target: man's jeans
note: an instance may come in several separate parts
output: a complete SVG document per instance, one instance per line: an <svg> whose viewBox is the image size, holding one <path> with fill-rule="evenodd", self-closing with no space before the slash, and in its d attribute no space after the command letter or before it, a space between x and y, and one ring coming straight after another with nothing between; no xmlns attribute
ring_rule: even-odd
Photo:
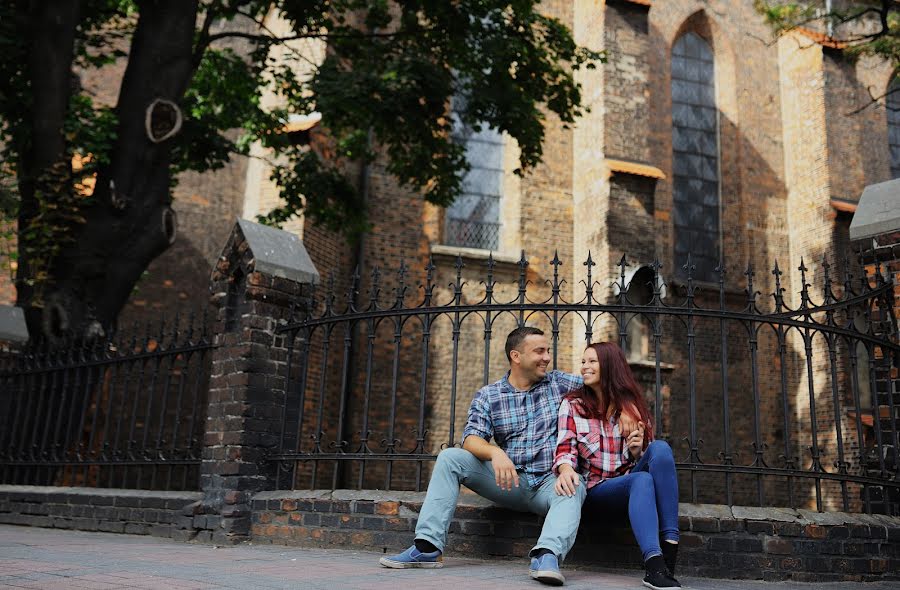
<svg viewBox="0 0 900 590"><path fill-rule="evenodd" d="M554 490L555 477L551 475L537 488L529 488L524 477L520 475L519 486L507 492L497 485L491 462L481 461L468 451L460 448L449 448L442 451L438 456L416 527L416 538L429 541L443 552L446 542L447 532L455 510L461 484L497 504L514 510L531 512L546 516L540 537L532 551L543 548L553 551L562 561L574 543L581 517L581 509L586 493L586 487L583 481L576 489L576 495L572 497L557 495Z"/></svg>

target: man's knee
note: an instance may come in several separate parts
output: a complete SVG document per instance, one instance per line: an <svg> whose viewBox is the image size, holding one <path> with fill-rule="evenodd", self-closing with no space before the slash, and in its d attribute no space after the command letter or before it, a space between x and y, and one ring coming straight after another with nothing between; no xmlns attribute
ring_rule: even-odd
<svg viewBox="0 0 900 590"><path fill-rule="evenodd" d="M583 503L587 494L587 487L583 480L579 485L575 487L575 493L573 496L559 495L552 491L552 495L550 499L550 504L553 505L571 503L576 504L580 507Z"/></svg>
<svg viewBox="0 0 900 590"><path fill-rule="evenodd" d="M477 459L468 451L464 449L455 447L451 447L443 450L438 454L435 466L435 470L442 469L457 469L468 464Z"/></svg>

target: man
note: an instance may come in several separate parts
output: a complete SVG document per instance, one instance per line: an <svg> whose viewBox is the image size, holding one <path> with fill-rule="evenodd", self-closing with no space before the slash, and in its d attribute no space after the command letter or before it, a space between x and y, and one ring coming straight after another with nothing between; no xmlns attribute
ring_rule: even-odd
<svg viewBox="0 0 900 590"><path fill-rule="evenodd" d="M447 532L457 504L460 483L503 507L547 515L540 536L531 553L530 576L546 584L562 585L565 580L558 567L575 542L586 487L577 483L574 495L557 495L554 490L555 478L551 471L556 447L558 410L563 394L582 385L582 378L557 371L547 371L551 359L548 340L541 330L529 326L514 329L508 336L505 349L510 368L506 376L478 391L471 405L463 437L463 448L447 448L439 454L417 524L414 545L398 555L381 558L381 565L392 568L442 568L442 553L446 544ZM492 437L498 446L488 444Z"/></svg>

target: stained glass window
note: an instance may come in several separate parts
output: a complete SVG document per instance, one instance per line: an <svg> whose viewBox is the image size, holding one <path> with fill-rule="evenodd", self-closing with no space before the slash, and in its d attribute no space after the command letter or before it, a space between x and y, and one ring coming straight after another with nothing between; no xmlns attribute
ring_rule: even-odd
<svg viewBox="0 0 900 590"><path fill-rule="evenodd" d="M494 250L499 247L500 219L500 202L503 177L503 137L499 131L485 127L478 131L461 123L459 117L454 116L453 139L465 146L467 160L471 168L462 181L462 193L446 211L445 236L444 243L448 245ZM461 101L454 99L454 109L461 107Z"/></svg>
<svg viewBox="0 0 900 590"><path fill-rule="evenodd" d="M715 92L715 76L713 55L709 44L695 33L690 32L677 39L672 52L672 95L673 193L673 211L676 273L682 276L686 274L682 268L689 253L696 269L693 275L698 280L716 280L715 270L719 257L719 226L720 222L718 125Z"/></svg>
<svg viewBox="0 0 900 590"><path fill-rule="evenodd" d="M888 140L890 152L891 179L900 178L900 79L895 78L891 83L888 89L888 94L886 98L888 129Z"/></svg>

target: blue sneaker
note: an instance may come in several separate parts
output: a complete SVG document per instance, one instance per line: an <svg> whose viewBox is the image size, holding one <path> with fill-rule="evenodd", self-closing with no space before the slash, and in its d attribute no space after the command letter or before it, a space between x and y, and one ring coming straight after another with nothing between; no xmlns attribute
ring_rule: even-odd
<svg viewBox="0 0 900 590"><path fill-rule="evenodd" d="M532 578L545 584L557 586L564 585L565 579L559 569L558 560L555 554L551 553L547 553L538 557L532 558L529 573Z"/></svg>
<svg viewBox="0 0 900 590"><path fill-rule="evenodd" d="M425 553L421 552L413 545L403 552L399 554L388 557L382 557L379 561L381 565L385 567L402 569L407 568L439 568L443 567L442 554L440 550L430 553Z"/></svg>

